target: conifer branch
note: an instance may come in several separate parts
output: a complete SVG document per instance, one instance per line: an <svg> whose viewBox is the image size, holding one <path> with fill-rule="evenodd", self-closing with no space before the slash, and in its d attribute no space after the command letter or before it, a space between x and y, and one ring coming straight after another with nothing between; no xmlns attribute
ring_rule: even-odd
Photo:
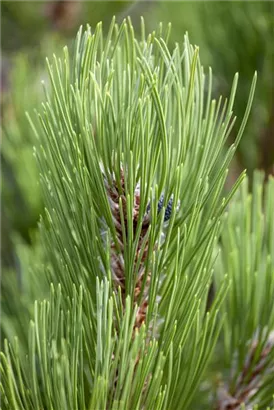
<svg viewBox="0 0 274 410"><path fill-rule="evenodd" d="M260 410L272 405L273 399L274 342L273 338L274 324L274 312L272 303L267 303L274 299L274 261L273 254L274 234L273 215L274 179L270 177L264 190L264 173L255 172L252 193L248 194L248 180L244 181L225 218L223 231L221 236L222 248L221 258L216 268L216 274L217 284L224 272L228 275L232 283L223 307L227 312L223 334L223 346L225 353L224 366L230 370L230 378L224 377L224 380L218 390L217 409L240 409L244 404L246 409L252 409L256 404Z"/></svg>
<svg viewBox="0 0 274 410"><path fill-rule="evenodd" d="M50 86L46 88L45 101L38 113L39 126L30 121L37 137L35 155L39 165L45 212L40 228L41 239L46 257L44 272L51 284L50 300L35 303L34 316L29 328L28 356L21 359L19 343L6 343L1 359L5 405L15 408L106 409L185 409L189 407L211 357L224 321L220 312L227 290L227 276L219 277L217 295L209 312L205 311L208 290L211 282L221 219L228 203L242 181L243 175L224 199L223 190L228 168L247 121L255 89L256 75L253 80L246 111L234 146L225 150L225 143L234 123L233 107L239 75L234 78L229 100L211 100L212 73L207 80L199 58L199 49L191 46L186 34L183 46L176 44L172 53L167 46L170 26L164 35L162 24L156 32L146 35L143 21L141 41L136 40L130 18L119 26L113 21L105 39L100 23L93 33L90 28L79 30L72 57L66 47L62 59L55 57L48 64ZM209 93L205 100L206 84Z"/></svg>

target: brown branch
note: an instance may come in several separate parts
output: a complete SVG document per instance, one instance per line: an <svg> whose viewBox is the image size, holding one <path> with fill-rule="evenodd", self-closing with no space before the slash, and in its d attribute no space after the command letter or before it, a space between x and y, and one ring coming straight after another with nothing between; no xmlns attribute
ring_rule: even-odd
<svg viewBox="0 0 274 410"><path fill-rule="evenodd" d="M111 210L116 231L117 239L120 246L120 252L118 251L114 241L111 244L111 267L113 280L117 291L120 286L122 295L124 304L126 299L126 280L124 258L124 251L125 245L122 230L122 224L119 206L119 200L121 199L122 203L123 215L125 230L127 231L126 194L125 189L125 184L123 170L121 170L121 179L120 184L122 188L122 192L119 193L118 185L113 178L112 185L106 184L106 188L108 193L108 197ZM146 237L150 223L149 216L144 216L142 223L141 232L136 251L134 262L136 268L139 257L142 247L144 247L144 252L138 268L137 277L133 294L133 303L138 304L138 308L134 330L139 327L145 322L148 305L147 296L148 296L150 281L150 272L145 277L145 264L148 251L148 240ZM137 225L139 217L140 197L139 187L136 187L134 195L133 218L133 232L136 233ZM140 294L142 289L144 289L141 301L139 301Z"/></svg>

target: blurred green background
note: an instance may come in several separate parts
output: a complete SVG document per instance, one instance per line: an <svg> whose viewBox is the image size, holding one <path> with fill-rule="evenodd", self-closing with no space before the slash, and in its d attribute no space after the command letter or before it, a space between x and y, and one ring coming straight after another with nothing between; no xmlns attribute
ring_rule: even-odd
<svg viewBox="0 0 274 410"><path fill-rule="evenodd" d="M39 215L44 211L38 182L39 178L33 154L34 137L24 112L33 113L43 98L42 80L47 81L45 57L60 53L63 46L72 44L80 24L89 24L93 29L99 21L103 21L105 30L114 14L119 22L129 14L138 34L140 27L140 15L144 16L147 32L155 29L159 22L172 23L170 47L176 42L182 42L184 33L188 31L191 43L200 46L200 58L207 74L209 65L213 70L213 84L214 96L228 96L235 71L240 73L240 78L234 111L238 118L235 129L231 136L231 143L243 116L254 71L258 71L258 82L252 112L230 174L230 184L244 168L251 176L255 168L263 169L267 174L273 173L274 153L273 65L274 61L273 31L274 2L254 2L250 1L236 2L176 2L166 1L120 2L79 1L27 2L2 1L1 27L2 41L1 82L1 126L2 142L1 146L2 188L1 226L2 300L4 319L2 326L2 337L20 333L20 329L12 327L6 323L20 308L19 300L23 298L25 308L21 310L21 327L27 323L37 287L37 274L31 277L29 268L42 258L36 233Z"/></svg>

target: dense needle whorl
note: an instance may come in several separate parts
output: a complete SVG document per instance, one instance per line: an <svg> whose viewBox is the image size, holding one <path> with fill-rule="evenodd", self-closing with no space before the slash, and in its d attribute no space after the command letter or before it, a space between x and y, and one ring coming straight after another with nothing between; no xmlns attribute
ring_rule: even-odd
<svg viewBox="0 0 274 410"><path fill-rule="evenodd" d="M263 348L259 355L257 351L258 341L256 335L251 342L247 352L243 369L238 375L233 391L228 384L223 383L220 385L217 393L218 397L218 403L214 410L239 410L244 402L246 410L252 410L254 404L253 399L254 395L259 391L262 383L262 373L264 372L270 374L273 372L273 367L270 363L269 358L273 353L274 347L274 330L269 335ZM232 373L233 375L234 369L233 368Z"/></svg>

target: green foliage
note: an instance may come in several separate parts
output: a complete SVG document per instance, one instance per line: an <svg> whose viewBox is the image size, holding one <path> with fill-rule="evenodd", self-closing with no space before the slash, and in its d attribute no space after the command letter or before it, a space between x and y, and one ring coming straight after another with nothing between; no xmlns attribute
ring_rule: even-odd
<svg viewBox="0 0 274 410"><path fill-rule="evenodd" d="M1 189L2 201L1 214L3 223L1 225L2 240L1 247L2 266L14 266L15 242L21 239L30 246L37 227L37 222L42 211L42 204L41 191L39 185L38 168L33 153L33 147L35 139L26 116L26 111L32 110L41 103L43 96L43 90L41 86L41 81L47 82L48 77L44 67L41 63L45 56L35 50L29 56L24 53L16 53L10 61L9 73L2 97L1 105L2 111L1 134L2 134L1 155L2 182ZM57 36L51 36L50 42L47 38L41 45L43 52L52 52L52 49L56 48L60 40Z"/></svg>
<svg viewBox="0 0 274 410"><path fill-rule="evenodd" d="M36 299L44 297L48 294L48 288L44 273L42 266L43 260L43 256L41 248L36 239L32 241L37 243L31 247L27 246L18 236L14 236L13 245L16 251L15 266L6 267L2 265L1 290L1 345L6 337L10 341L16 336L20 341L20 345L21 353L27 353L28 339L27 331L30 319L33 315L33 304Z"/></svg>
<svg viewBox="0 0 274 410"><path fill-rule="evenodd" d="M54 32L61 36L66 37L74 35L75 30L79 27L80 23L88 23L94 28L98 21L103 21L108 25L111 21L113 15L117 15L127 9L134 2L130 1L89 1L80 2L67 0L63 1L58 0L54 1L43 0L36 2L27 0L23 2L3 0L1 3L1 29L3 41L2 48L5 53L9 53L19 48L24 49L31 55L36 47L35 52L38 52L45 38L51 38Z"/></svg>
<svg viewBox="0 0 274 410"><path fill-rule="evenodd" d="M236 70L241 73L242 78L235 107L235 111L241 119L244 112L249 90L249 79L255 68L258 72L258 84L250 120L237 152L237 158L241 169L246 167L251 178L254 169L259 166L268 171L274 161L273 146L270 141L271 151L267 157L264 153L265 135L267 128L271 128L270 133L273 134L272 106L274 93L272 76L274 52L273 43L273 6L271 2L252 1L248 2L244 1L236 2L231 1L221 2L210 1L202 2L170 2L162 1L155 10L151 21L153 25L155 21L172 22L173 30L172 40L177 41L181 38L184 32L188 31L193 42L201 47L201 56L205 65L214 66L215 78L214 94L222 93L226 95L229 91L232 73ZM235 136L232 132L231 139Z"/></svg>
<svg viewBox="0 0 274 410"><path fill-rule="evenodd" d="M260 365L259 378L259 391L256 390L256 384L253 380L253 393L250 400L252 404L260 403L258 409L265 409L267 405L273 404L273 385L274 341L273 337L274 321L274 307L272 302L274 298L274 220L273 216L274 202L274 181L272 177L263 189L264 173L255 172L252 193L248 193L248 179L244 181L224 218L224 224L221 236L221 253L215 268L217 287L221 286L224 275L227 275L231 283L229 292L221 309L225 317L222 333L223 353L221 367L233 370L225 377L229 378L230 392L235 392L239 383L239 376L243 369L247 368L242 381L247 384L253 379L258 376L258 369Z"/></svg>
<svg viewBox="0 0 274 410"><path fill-rule="evenodd" d="M274 307L264 301L273 300L274 294L274 279L273 275L274 263L274 221L273 217L274 183L270 177L264 191L263 187L264 175L260 173L255 173L253 185L252 194L248 193L248 180L246 179L237 193L236 197L224 218L224 226L221 237L221 255L216 266L216 271L218 282L222 281L222 276L226 273L232 280L231 299L227 299L223 307L227 314L224 329L225 335L226 354L225 359L229 360L233 351L239 348L240 364L242 364L246 351L245 342L253 336L256 330L263 332L265 327L269 327L269 333L274 325Z"/></svg>
<svg viewBox="0 0 274 410"><path fill-rule="evenodd" d="M42 253L36 232L39 216L43 210L38 170L33 153L33 147L35 139L30 127L25 111L32 110L40 104L43 96L43 90L41 86L41 80L47 81L47 74L44 67L44 62L42 67L42 54L35 51L30 55L19 53L11 58L8 80L2 96L1 106L2 110L1 134L2 138L1 145L1 247L1 343L6 336L9 340L16 335L20 338L21 347L26 350L27 340L26 329L32 312L34 299L45 293L43 277L37 278L38 274L36 262L42 263ZM50 44L47 40L42 42L41 46L44 51L57 47L59 39L52 36ZM35 265L35 274L29 269Z"/></svg>
<svg viewBox="0 0 274 410"><path fill-rule="evenodd" d="M2 128L3 142L1 147L2 165L4 174L2 192L5 202L4 206L7 218L9 219L12 226L25 240L29 241L30 234L29 230L35 227L39 215L41 211L41 199L40 190L38 184L38 173L37 166L33 157L33 146L34 140L33 135L30 131L29 124L25 114L25 110L32 109L38 104L42 97L41 92L39 97L39 77L35 71L31 78L29 75L34 69L33 65L29 63L23 54L16 56L13 62L14 66L9 79L13 86L10 92L4 101L3 110Z"/></svg>
<svg viewBox="0 0 274 410"><path fill-rule="evenodd" d="M170 53L168 46L170 26L165 32L160 24L158 31L146 35L143 23L141 40L137 42L130 20L119 27L113 21L105 39L99 23L93 33L90 28L78 32L72 57L66 47L62 56L48 63L49 83L45 88L46 101L38 111L38 117L30 120L37 139L35 151L39 166L45 211L40 229L42 248L39 266L31 270L38 281L40 275L51 283L49 299L34 304L33 319L29 325L27 355L20 336L13 341L6 341L1 356L2 408L19 409L47 408L52 409L189 409L211 359L222 325L225 336L231 316L224 316L224 308L235 295L235 286L228 287L229 279L234 277L222 261L230 250L224 245L222 259L217 259L218 275L218 291L209 312L206 305L216 259L216 250L223 214L243 175L224 199L223 192L228 167L240 140L250 111L256 80L254 75L246 110L234 145L225 150L225 144L234 125L233 108L238 79L236 74L228 99L212 100L212 73L206 76L199 59L199 50L190 45L188 37ZM123 258L125 291L116 286L112 251ZM148 276L150 279L145 322L136 329L136 319ZM118 215L115 220L108 187L116 185L118 193ZM257 327L258 316L254 317L245 336L249 339ZM133 225L137 187L140 198L137 222ZM171 219L166 223L163 215L173 197ZM269 230L266 248L273 259L273 241ZM141 237L144 218L150 218L146 236ZM235 341L227 351L230 357L239 346ZM141 295L136 304L135 293L141 280ZM123 241L119 241L117 217L120 221ZM164 205L160 212L157 207L163 193ZM139 267L144 259L144 276L140 276ZM258 259L258 270L263 268L263 260ZM267 199L268 209L273 201ZM269 307L261 310L266 315ZM33 289L40 288L36 281ZM138 248L141 238L143 247Z"/></svg>
<svg viewBox="0 0 274 410"><path fill-rule="evenodd" d="M28 62L24 54L19 54L13 60L13 68L10 73L9 80L13 84L10 92L3 94L2 107L2 117L1 132L2 136L1 153L1 200L1 266L2 270L1 281L1 342L5 337L12 338L16 335L20 337L22 348L26 350L27 340L26 331L35 298L41 294L43 279L40 279L38 287L36 278L31 276L29 269L30 263L36 259L36 232L39 215L42 211L42 203L38 177L37 165L33 156L34 137L25 114L25 109L32 109L42 97L38 92L39 76L32 63Z"/></svg>
<svg viewBox="0 0 274 410"><path fill-rule="evenodd" d="M4 35L3 50L9 50L18 47L18 45L23 46L27 44L31 45L36 44L37 37L41 37L47 27L47 23L43 17L43 8L47 2L43 1L36 3L28 1L23 3L18 1L14 2L4 1L1 4L1 21L2 25L1 30ZM34 31L36 35L33 35Z"/></svg>

